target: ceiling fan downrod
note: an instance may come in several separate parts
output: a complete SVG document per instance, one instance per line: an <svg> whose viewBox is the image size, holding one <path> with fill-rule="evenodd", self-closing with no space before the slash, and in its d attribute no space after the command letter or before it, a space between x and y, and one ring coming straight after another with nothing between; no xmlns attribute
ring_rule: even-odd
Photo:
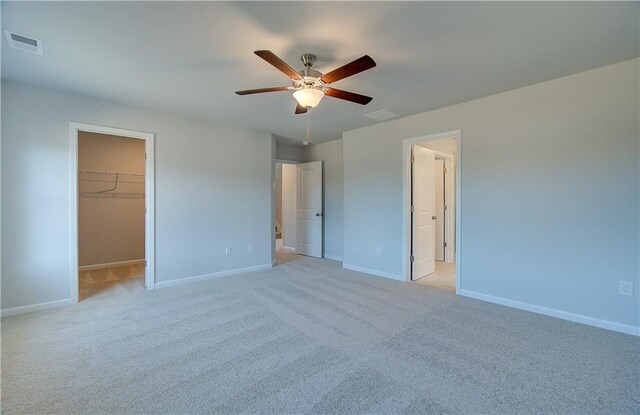
<svg viewBox="0 0 640 415"><path fill-rule="evenodd" d="M316 60L317 62L317 58L316 56L312 54L306 53L301 56L301 60L303 64L305 67L305 76L309 76L308 75L310 69L313 65Z"/></svg>

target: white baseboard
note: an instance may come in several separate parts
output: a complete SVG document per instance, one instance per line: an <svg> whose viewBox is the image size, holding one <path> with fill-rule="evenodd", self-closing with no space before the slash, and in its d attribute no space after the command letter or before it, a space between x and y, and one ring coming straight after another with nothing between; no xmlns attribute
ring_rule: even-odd
<svg viewBox="0 0 640 415"><path fill-rule="evenodd" d="M341 257L330 255L325 254L324 257L324 258L335 261L342 262L343 260L343 258Z"/></svg>
<svg viewBox="0 0 640 415"><path fill-rule="evenodd" d="M623 333L630 334L636 336L640 336L640 327L610 321L573 313L531 304L476 292L462 289L459 294L463 296L493 303L557 318L610 330Z"/></svg>
<svg viewBox="0 0 640 415"><path fill-rule="evenodd" d="M296 252L296 249L291 247L285 246L284 245L280 248L285 251Z"/></svg>
<svg viewBox="0 0 640 415"><path fill-rule="evenodd" d="M155 288L160 288L203 281L211 279L245 273L272 268L273 264L271 263L236 269L229 270L206 274L182 278L160 282L156 282Z"/></svg>
<svg viewBox="0 0 640 415"><path fill-rule="evenodd" d="M1 310L1 316L4 317L38 311L57 308L74 304L70 298L68 299L58 300L17 307L10 308Z"/></svg>
<svg viewBox="0 0 640 415"><path fill-rule="evenodd" d="M129 266L144 263L146 259L137 259L133 260L123 261L108 263L88 265L84 265L79 267L79 271L85 271L97 269L116 267L123 266Z"/></svg>
<svg viewBox="0 0 640 415"><path fill-rule="evenodd" d="M381 271L356 266L343 263L343 268L346 269L364 273L382 277L400 281L405 281L405 279L398 275Z"/></svg>

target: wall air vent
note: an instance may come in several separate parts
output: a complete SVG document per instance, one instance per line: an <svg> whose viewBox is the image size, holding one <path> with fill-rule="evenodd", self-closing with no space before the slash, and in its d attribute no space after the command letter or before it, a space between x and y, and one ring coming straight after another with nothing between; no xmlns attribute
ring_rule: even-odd
<svg viewBox="0 0 640 415"><path fill-rule="evenodd" d="M22 35L8 31L5 31L6 38L8 43L10 47L37 54L42 55L43 53L43 48L42 41L38 39L32 38Z"/></svg>
<svg viewBox="0 0 640 415"><path fill-rule="evenodd" d="M366 114L363 116L379 121L387 120L389 119L398 117L400 115L386 109L382 109L371 113Z"/></svg>

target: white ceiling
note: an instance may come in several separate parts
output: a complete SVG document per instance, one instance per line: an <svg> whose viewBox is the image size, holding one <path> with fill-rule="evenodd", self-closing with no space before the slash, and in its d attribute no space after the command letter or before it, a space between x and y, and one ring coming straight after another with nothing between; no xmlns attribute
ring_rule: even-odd
<svg viewBox="0 0 640 415"><path fill-rule="evenodd" d="M2 77L115 101L209 118L269 131L281 137L280 142L301 143L306 132L306 116L293 114L295 103L288 92L239 97L234 90L289 85L287 78L251 52L267 48L298 68L300 55L308 51L320 57L316 69L325 72L366 54L376 59L378 67L334 84L339 88L375 97L369 105L362 106L326 97L311 114L312 143L340 138L343 131L377 123L362 115L385 108L404 116L419 113L632 58L639 56L639 7L637 2L617 3L531 3L309 2L251 2L217 3L195 2L84 2L52 3L2 2L2 29L41 39L44 43L44 57L9 48L2 40Z"/></svg>

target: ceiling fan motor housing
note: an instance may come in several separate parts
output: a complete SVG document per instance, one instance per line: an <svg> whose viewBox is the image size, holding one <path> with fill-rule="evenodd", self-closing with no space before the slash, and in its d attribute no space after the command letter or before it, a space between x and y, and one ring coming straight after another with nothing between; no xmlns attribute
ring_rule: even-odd
<svg viewBox="0 0 640 415"><path fill-rule="evenodd" d="M304 70L298 72L302 75L302 79L292 81L293 87L297 89L306 88L312 88L323 89L325 85L321 79L322 73L314 70L309 70L306 74Z"/></svg>
<svg viewBox="0 0 640 415"><path fill-rule="evenodd" d="M317 57L312 54L304 54L301 56L301 60L305 67L306 68L297 72L302 75L302 79L297 80L293 80L293 84L294 88L298 89L311 88L322 89L325 83L321 80L322 74L321 72L311 69L311 67L316 60L317 62Z"/></svg>

